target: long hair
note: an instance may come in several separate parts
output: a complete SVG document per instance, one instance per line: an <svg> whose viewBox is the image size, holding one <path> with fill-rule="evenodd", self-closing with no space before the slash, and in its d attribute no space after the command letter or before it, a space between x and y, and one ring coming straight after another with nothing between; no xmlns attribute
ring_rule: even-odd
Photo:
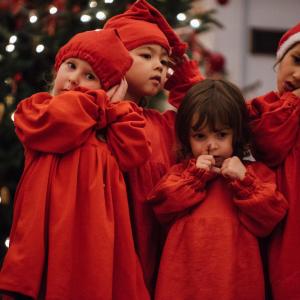
<svg viewBox="0 0 300 300"><path fill-rule="evenodd" d="M181 104L178 110L175 123L175 128L177 137L179 144L179 152L180 158L186 158L192 155L192 152L189 139L192 123L196 125L192 128L196 130L204 126L208 126L210 130L214 130L218 129L220 125L228 127L233 130L233 155L237 156L241 159L250 154L250 129L248 123L248 114L245 100L239 88L230 82L225 80L206 79L196 84L188 91Z"/></svg>

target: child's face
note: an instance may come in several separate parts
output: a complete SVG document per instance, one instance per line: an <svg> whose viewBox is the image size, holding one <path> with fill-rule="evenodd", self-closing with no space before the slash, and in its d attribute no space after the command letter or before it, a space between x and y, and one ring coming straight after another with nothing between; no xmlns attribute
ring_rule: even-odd
<svg viewBox="0 0 300 300"><path fill-rule="evenodd" d="M213 131L208 128L208 126L202 126L201 128L194 130L192 125L190 131L190 135L189 140L193 155L196 159L200 155L213 155L216 162L216 166L220 167L225 159L230 158L233 154L233 130L230 128L222 126L219 126L217 130Z"/></svg>
<svg viewBox="0 0 300 300"><path fill-rule="evenodd" d="M294 90L300 88L300 43L298 43L286 53L278 67L277 78L277 85L278 91L280 95L285 92Z"/></svg>
<svg viewBox="0 0 300 300"><path fill-rule="evenodd" d="M100 81L93 71L92 67L87 62L77 58L69 58L61 64L56 75L54 82L54 86L52 92L53 95L57 95L61 93L66 91L73 90L78 87L83 87L89 89L100 89L101 87Z"/></svg>
<svg viewBox="0 0 300 300"><path fill-rule="evenodd" d="M157 94L163 87L165 82L168 68L168 55L165 49L159 45L153 44L147 44L129 51L133 59L133 64L125 76L128 83L128 91L126 96L131 100L138 102L142 97L147 96L153 96Z"/></svg>

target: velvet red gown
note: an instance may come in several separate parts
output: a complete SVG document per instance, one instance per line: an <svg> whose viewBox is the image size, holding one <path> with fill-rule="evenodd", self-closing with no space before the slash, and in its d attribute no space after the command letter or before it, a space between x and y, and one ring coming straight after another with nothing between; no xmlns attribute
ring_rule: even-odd
<svg viewBox="0 0 300 300"><path fill-rule="evenodd" d="M174 166L157 185L149 197L149 202L153 207L157 217L168 232L161 259L155 293L155 300L179 300L198 299L213 300L217 299L228 300L242 299L247 300L264 300L264 280L258 238L269 234L286 213L288 205L282 194L278 192L275 182L275 174L263 164L257 162L246 165L247 170L245 178L241 181L237 180L229 180L220 175L196 168L194 159Z"/></svg>
<svg viewBox="0 0 300 300"><path fill-rule="evenodd" d="M269 246L269 270L273 300L296 300L300 299L300 203L300 191L299 187L300 183L300 98L290 92L284 93L280 98L276 92L270 92L267 94L256 98L249 102L249 109L251 120L250 124L254 135L255 152L255 156L276 170L278 188L284 195L289 203L289 210L287 216L271 236L271 240Z"/></svg>
<svg viewBox="0 0 300 300"><path fill-rule="evenodd" d="M10 237L10 245L0 273L0 290L13 294L21 294L35 299L56 300L102 300L149 299L138 258L135 252L132 235L125 182L120 169L127 170L144 162L150 154L151 148L146 139L144 130L145 122L141 115L140 110L134 103L126 102L110 104L104 92L100 90L85 92L67 92L55 97L45 93L38 93L20 103L15 114L16 133L25 147L25 168L16 192L13 222ZM114 153L110 150L105 142L96 137L96 130L106 128Z"/></svg>

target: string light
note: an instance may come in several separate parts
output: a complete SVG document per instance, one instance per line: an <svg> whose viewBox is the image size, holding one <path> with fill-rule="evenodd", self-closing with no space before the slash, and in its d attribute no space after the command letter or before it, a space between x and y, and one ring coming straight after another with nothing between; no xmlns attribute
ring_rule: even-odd
<svg viewBox="0 0 300 300"><path fill-rule="evenodd" d="M106 16L104 12L103 11L99 11L98 13L97 11L96 18L100 20L105 20L106 18Z"/></svg>
<svg viewBox="0 0 300 300"><path fill-rule="evenodd" d="M12 35L9 40L10 45L11 44L14 44L17 40L17 36L16 35Z"/></svg>
<svg viewBox="0 0 300 300"><path fill-rule="evenodd" d="M94 8L97 7L97 2L95 1L91 1L89 4L90 8Z"/></svg>
<svg viewBox="0 0 300 300"><path fill-rule="evenodd" d="M10 240L8 237L5 241L5 245L8 249L10 244Z"/></svg>
<svg viewBox="0 0 300 300"><path fill-rule="evenodd" d="M177 14L176 18L180 21L185 21L187 17L186 16L184 13L181 13Z"/></svg>
<svg viewBox="0 0 300 300"><path fill-rule="evenodd" d="M8 44L5 49L6 49L7 52L13 52L15 49L15 45L11 44Z"/></svg>
<svg viewBox="0 0 300 300"><path fill-rule="evenodd" d="M14 111L11 115L11 119L14 123L14 116L15 112Z"/></svg>
<svg viewBox="0 0 300 300"><path fill-rule="evenodd" d="M89 22L91 20L91 16L89 15L85 15L87 14L83 15L82 15L80 19L82 23L83 22Z"/></svg>
<svg viewBox="0 0 300 300"><path fill-rule="evenodd" d="M114 2L114 0L105 0L104 3L110 4Z"/></svg>
<svg viewBox="0 0 300 300"><path fill-rule="evenodd" d="M30 23L36 23L38 19L39 18L35 15L31 15L29 18Z"/></svg>
<svg viewBox="0 0 300 300"><path fill-rule="evenodd" d="M40 44L38 46L37 44L36 51L38 53L39 53L43 52L45 48L44 45Z"/></svg>
<svg viewBox="0 0 300 300"><path fill-rule="evenodd" d="M54 6L51 6L49 10L49 13L53 15L57 13L58 9Z"/></svg>
<svg viewBox="0 0 300 300"><path fill-rule="evenodd" d="M195 28L199 28L201 24L200 20L198 19L192 19L190 22L191 27Z"/></svg>

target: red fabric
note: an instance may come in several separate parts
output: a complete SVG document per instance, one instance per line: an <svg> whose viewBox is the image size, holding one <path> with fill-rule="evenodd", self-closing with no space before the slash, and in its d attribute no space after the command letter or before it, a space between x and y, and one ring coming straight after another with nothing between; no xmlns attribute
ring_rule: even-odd
<svg viewBox="0 0 300 300"><path fill-rule="evenodd" d="M152 209L146 202L147 195L171 166L175 163L176 156L174 124L175 118L175 111L170 110L162 114L157 111L150 109L143 109L143 113L146 123L146 134L151 144L152 152L150 157L147 162L139 167L129 171L126 175L129 193L129 200L132 211L134 237L138 254L140 258L144 274L145 280L150 291L153 291L155 283L161 248L164 238L161 228L153 213ZM171 90L169 102L179 104L187 90L197 81L202 77L194 75L198 72L198 66L187 62L176 69L176 71L173 75ZM172 101L172 96L176 97L176 100ZM194 65L195 69L191 69Z"/></svg>
<svg viewBox="0 0 300 300"><path fill-rule="evenodd" d="M55 59L55 70L57 71L62 63L69 58L78 58L88 62L99 79L103 89L107 90L111 87L119 83L124 75L132 65L132 59L128 51L120 40L117 30L109 29L96 31L95 30L82 32L77 34L68 41L58 52ZM107 51L108 45L113 51Z"/></svg>
<svg viewBox="0 0 300 300"><path fill-rule="evenodd" d="M16 132L26 148L25 168L16 193L13 224L10 237L11 242L0 275L0 290L22 294L37 299L55 300L126 299L149 299L148 292L145 286L141 268L134 247L130 222L125 182L117 162L105 143L96 138L95 129L108 125L108 130L114 131L114 124L121 123L129 128L129 134L126 138L126 131L109 133L126 141L131 162L123 164L127 166L142 163L150 153L149 146L146 142L140 111L133 102L109 104L104 91L77 92L73 91L52 98L48 93L39 93L21 102L15 114ZM130 154L129 149L136 145L143 152ZM137 139L142 145L137 145Z"/></svg>
<svg viewBox="0 0 300 300"><path fill-rule="evenodd" d="M163 16L159 11L144 0L139 0L132 4L128 10L123 13L110 18L106 23L104 27L105 29L110 28L118 29L119 34L127 49L130 50L134 49L145 44L159 44L167 50L172 49L172 55L181 57L184 54L187 47L185 43L181 42L179 38Z"/></svg>
<svg viewBox="0 0 300 300"><path fill-rule="evenodd" d="M273 296L274 300L296 300L300 299L300 259L299 255L300 245L300 224L299 220L300 212L300 195L299 191L300 173L300 99L290 92L283 94L280 98L275 92L271 92L263 96L253 99L248 105L251 118L251 127L253 131L256 150L256 157L273 167L276 171L278 188L285 196L289 203L289 212L284 220L272 235L269 247L269 270Z"/></svg>
<svg viewBox="0 0 300 300"><path fill-rule="evenodd" d="M259 247L257 238L269 234L285 214L288 206L286 201L282 195L276 191L275 174L259 162L248 165L245 179L241 181L236 180L230 181L219 175L195 168L195 160L191 160L188 164L184 162L174 166L155 188L149 197L149 203L153 205L154 210L159 220L169 229L161 260L156 288L155 299L212 299L241 299L245 300L264 299L264 282Z"/></svg>

